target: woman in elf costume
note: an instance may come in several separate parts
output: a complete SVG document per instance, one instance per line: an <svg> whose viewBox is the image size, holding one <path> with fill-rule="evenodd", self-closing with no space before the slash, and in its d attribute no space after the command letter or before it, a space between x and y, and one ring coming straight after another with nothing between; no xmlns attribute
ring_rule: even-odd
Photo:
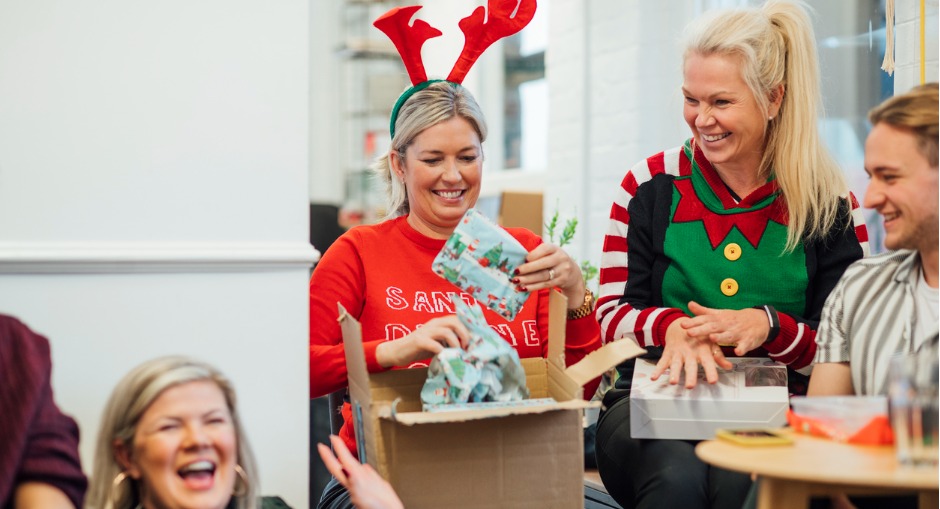
<svg viewBox="0 0 940 509"><path fill-rule="evenodd" d="M813 32L805 9L796 2L771 0L761 7L716 12L693 24L688 31L683 69L684 117L693 135L680 146L643 159L626 174L614 204L603 248L597 316L605 342L627 338L647 348L658 363L652 377L668 376L670 383L694 387L701 365L708 383L718 382L717 367L731 368L726 356L768 356L797 370L809 366L816 350L815 335L823 304L844 270L867 252L867 234L858 206L839 169L822 144L816 128L820 102L819 72ZM750 477L707 466L694 455L694 442L674 440L641 440L630 438L629 393L633 362L620 366L621 378L605 398L605 408L598 425L596 452L601 477L613 497L624 507L740 507L750 486Z"/></svg>

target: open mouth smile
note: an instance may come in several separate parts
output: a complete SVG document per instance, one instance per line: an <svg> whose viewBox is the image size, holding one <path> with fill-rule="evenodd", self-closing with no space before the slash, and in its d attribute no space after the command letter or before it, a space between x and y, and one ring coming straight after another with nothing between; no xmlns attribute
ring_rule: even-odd
<svg viewBox="0 0 940 509"><path fill-rule="evenodd" d="M729 132L716 135L712 135L702 134L702 139L707 142L713 142L718 141L727 137L732 134Z"/></svg>
<svg viewBox="0 0 940 509"><path fill-rule="evenodd" d="M462 196L466 191L464 190L456 190L452 191L433 191L431 192L445 199L456 199Z"/></svg>
<svg viewBox="0 0 940 509"><path fill-rule="evenodd" d="M200 460L185 465L176 472L180 476L187 487L198 490L211 488L213 484L216 465L212 462L208 460Z"/></svg>

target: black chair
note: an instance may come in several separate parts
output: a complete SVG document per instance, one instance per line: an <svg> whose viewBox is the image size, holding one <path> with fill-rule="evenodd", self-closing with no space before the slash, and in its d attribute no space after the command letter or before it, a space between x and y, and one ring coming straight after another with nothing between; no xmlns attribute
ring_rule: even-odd
<svg viewBox="0 0 940 509"><path fill-rule="evenodd" d="M343 422L340 411L346 392L345 388L327 396L311 399L310 406L310 507L315 507L325 486L331 477L322 462L316 449L318 443L329 444L328 434L337 434ZM338 223L339 206L329 204L312 204L310 206L310 242L322 255L345 230Z"/></svg>
<svg viewBox="0 0 940 509"><path fill-rule="evenodd" d="M342 426L344 421L341 413L341 409L345 401L348 401L348 392L347 388L343 388L333 392L328 395L328 402L330 414L330 429L332 434L337 434Z"/></svg>
<svg viewBox="0 0 940 509"><path fill-rule="evenodd" d="M320 458L317 448L318 443L329 444L330 424L328 414L329 403L327 396L310 399L310 435L309 442L310 446L309 457L310 478L309 483L309 496L310 500L309 507L316 507L322 493L331 476Z"/></svg>
<svg viewBox="0 0 940 509"><path fill-rule="evenodd" d="M345 231L338 223L338 217L339 207L331 204L312 204L310 206L310 242L319 252L324 253L337 238L342 235Z"/></svg>
<svg viewBox="0 0 940 509"><path fill-rule="evenodd" d="M325 396L311 399L310 404L310 506L315 508L323 491L331 476L322 462L316 448L318 443L330 444L329 439L329 434L337 434L343 423L343 418L340 411L346 398L347 389L343 388Z"/></svg>

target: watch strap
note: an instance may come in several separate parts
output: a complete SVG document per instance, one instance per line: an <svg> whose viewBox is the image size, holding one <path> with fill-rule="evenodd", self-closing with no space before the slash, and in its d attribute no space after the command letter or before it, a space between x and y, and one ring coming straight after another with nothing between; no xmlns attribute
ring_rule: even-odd
<svg viewBox="0 0 940 509"><path fill-rule="evenodd" d="M781 328L779 316L775 308L770 305L761 305L754 308L763 310L767 315L770 327L767 337L764 342L766 343L775 340L779 335Z"/></svg>
<svg viewBox="0 0 940 509"><path fill-rule="evenodd" d="M577 308L567 310L567 319L570 320L579 319L587 316L593 313L594 309L594 297L592 292L589 289L585 291L584 301L581 306Z"/></svg>

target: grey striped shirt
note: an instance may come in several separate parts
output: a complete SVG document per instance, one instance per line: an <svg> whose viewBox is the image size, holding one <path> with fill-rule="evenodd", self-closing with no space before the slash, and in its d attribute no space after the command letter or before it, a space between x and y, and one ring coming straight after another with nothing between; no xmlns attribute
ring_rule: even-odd
<svg viewBox="0 0 940 509"><path fill-rule="evenodd" d="M862 259L849 266L826 301L816 339L818 347L814 363L849 362L854 390L859 395L882 395L887 393L888 367L891 356L899 352L914 352L935 335L938 327L936 323L927 328L934 332L926 337L915 337L916 323L915 287L920 274L919 254L915 251L901 250Z"/></svg>

